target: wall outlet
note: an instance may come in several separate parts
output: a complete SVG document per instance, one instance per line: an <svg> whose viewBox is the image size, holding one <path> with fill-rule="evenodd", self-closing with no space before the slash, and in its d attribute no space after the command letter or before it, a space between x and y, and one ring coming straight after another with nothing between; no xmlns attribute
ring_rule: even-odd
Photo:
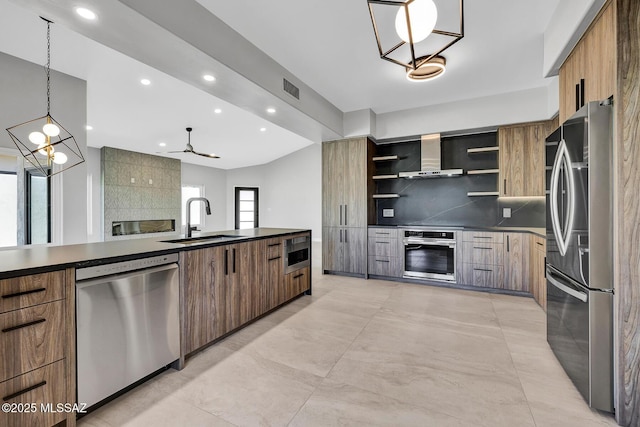
<svg viewBox="0 0 640 427"><path fill-rule="evenodd" d="M511 208L503 208L503 217L506 218L511 218Z"/></svg>
<svg viewBox="0 0 640 427"><path fill-rule="evenodd" d="M382 216L385 217L394 217L394 209L383 209Z"/></svg>
<svg viewBox="0 0 640 427"><path fill-rule="evenodd" d="M133 185L135 182L135 178L132 177L130 180Z"/></svg>
<svg viewBox="0 0 640 427"><path fill-rule="evenodd" d="M149 185L153 185L153 180L151 179L149 179Z"/></svg>

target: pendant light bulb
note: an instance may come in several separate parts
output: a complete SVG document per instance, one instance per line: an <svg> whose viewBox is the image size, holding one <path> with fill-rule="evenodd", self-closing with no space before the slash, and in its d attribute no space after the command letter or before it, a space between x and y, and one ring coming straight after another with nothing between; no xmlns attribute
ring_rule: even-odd
<svg viewBox="0 0 640 427"><path fill-rule="evenodd" d="M40 144L38 147L38 151L41 155L45 156L49 156L53 154L55 150L54 147L49 144L45 142L45 143Z"/></svg>
<svg viewBox="0 0 640 427"><path fill-rule="evenodd" d="M43 126L43 131L47 136L52 137L58 136L60 134L60 130L59 127L52 123L48 123Z"/></svg>
<svg viewBox="0 0 640 427"><path fill-rule="evenodd" d="M67 162L68 158L66 154L61 152L55 152L53 156L53 162L57 164L63 164Z"/></svg>
<svg viewBox="0 0 640 427"><path fill-rule="evenodd" d="M412 39L414 44L426 39L432 32L435 27L437 20L437 8L432 0L415 0L407 6L400 7L396 15L395 24L396 31L399 37L404 41L410 43L405 9L408 8Z"/></svg>
<svg viewBox="0 0 640 427"><path fill-rule="evenodd" d="M31 142L38 145L43 144L46 140L46 138L44 134L40 132L36 131L30 133L28 137L30 141Z"/></svg>

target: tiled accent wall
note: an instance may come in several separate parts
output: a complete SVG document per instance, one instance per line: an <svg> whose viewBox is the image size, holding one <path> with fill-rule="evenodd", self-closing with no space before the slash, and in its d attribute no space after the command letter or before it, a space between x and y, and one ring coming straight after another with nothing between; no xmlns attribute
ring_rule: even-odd
<svg viewBox="0 0 640 427"><path fill-rule="evenodd" d="M129 236L111 236L111 222L118 221L149 220L175 219L177 229L176 232L180 232L181 216L181 162L177 160L108 147L102 147L101 152L104 215L103 219L104 241L119 240L139 237L142 238L173 233L144 234Z"/></svg>

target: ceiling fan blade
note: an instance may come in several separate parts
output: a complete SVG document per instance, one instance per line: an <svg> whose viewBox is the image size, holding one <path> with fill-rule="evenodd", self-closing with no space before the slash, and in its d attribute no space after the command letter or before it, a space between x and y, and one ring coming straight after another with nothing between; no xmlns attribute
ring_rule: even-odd
<svg viewBox="0 0 640 427"><path fill-rule="evenodd" d="M216 159L220 158L221 157L214 154L207 154L201 153L194 151L192 153L197 155L209 158Z"/></svg>
<svg viewBox="0 0 640 427"><path fill-rule="evenodd" d="M170 154L177 153L187 153L191 152L187 150L182 150L180 151L170 151L162 152L158 152L156 153L163 154L167 154L172 153Z"/></svg>

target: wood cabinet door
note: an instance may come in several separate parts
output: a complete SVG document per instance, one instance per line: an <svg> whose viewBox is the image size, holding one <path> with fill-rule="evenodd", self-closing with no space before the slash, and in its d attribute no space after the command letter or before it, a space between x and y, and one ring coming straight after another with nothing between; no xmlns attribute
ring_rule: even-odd
<svg viewBox="0 0 640 427"><path fill-rule="evenodd" d="M346 160L344 182L344 218L343 225L350 227L367 227L367 142L366 138L350 139L346 145L347 153Z"/></svg>
<svg viewBox="0 0 640 427"><path fill-rule="evenodd" d="M348 149L347 142L343 141L324 142L322 146L323 157L322 166L323 176L322 180L323 208L323 226L339 226L344 225L344 220L343 216L345 193L345 175L347 172L347 166Z"/></svg>
<svg viewBox="0 0 640 427"><path fill-rule="evenodd" d="M344 229L339 227L323 227L323 270L332 271L344 271L344 247L343 243L344 237Z"/></svg>
<svg viewBox="0 0 640 427"><path fill-rule="evenodd" d="M499 129L500 162L499 169L499 191L501 196L545 196L545 141L547 134L551 132L550 125L551 121L546 121L507 127Z"/></svg>
<svg viewBox="0 0 640 427"><path fill-rule="evenodd" d="M284 277L283 252L284 248L282 238L261 240L260 257L263 261L263 274L262 279L257 282L261 284L260 297L262 301L262 313L267 312L281 303L284 299L282 294Z"/></svg>
<svg viewBox="0 0 640 427"><path fill-rule="evenodd" d="M181 253L181 267L183 278L184 304L184 353L187 354L205 345L209 340L208 332L209 326L204 320L209 316L208 310L212 300L208 281L211 276L210 253L210 249L199 249L201 250L186 251Z"/></svg>
<svg viewBox="0 0 640 427"><path fill-rule="evenodd" d="M356 227L344 228L343 235L344 268L340 271L356 274L364 274L367 254L366 249L366 243L367 237L366 232L366 228Z"/></svg>
<svg viewBox="0 0 640 427"><path fill-rule="evenodd" d="M228 245L203 249L208 252L210 267L208 271L207 281L208 287L207 297L203 298L206 302L206 322L208 326L208 337L207 342L215 340L229 331L227 315L230 309L229 300L233 297L228 287L229 267L229 254Z"/></svg>
<svg viewBox="0 0 640 427"><path fill-rule="evenodd" d="M498 132L499 146L499 192L501 196L519 196L524 195L524 174L525 138L527 137L526 128L519 126L512 126L514 127L500 128Z"/></svg>
<svg viewBox="0 0 640 427"><path fill-rule="evenodd" d="M529 257L529 235L526 233L505 233L505 242L504 246L505 256L505 264L504 262L505 271L504 284L503 288L511 290L529 292L529 267L528 263Z"/></svg>

